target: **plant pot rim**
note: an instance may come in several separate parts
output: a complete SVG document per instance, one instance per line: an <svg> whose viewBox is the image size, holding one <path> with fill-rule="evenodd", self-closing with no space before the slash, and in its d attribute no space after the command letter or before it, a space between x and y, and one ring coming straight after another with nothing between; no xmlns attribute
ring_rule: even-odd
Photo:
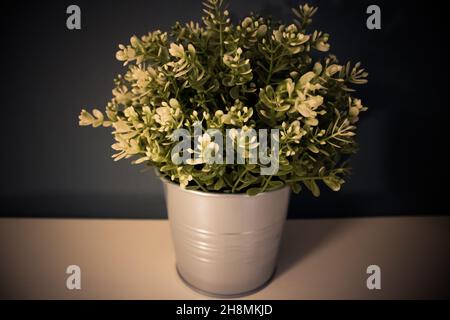
<svg viewBox="0 0 450 320"><path fill-rule="evenodd" d="M179 184L172 181L160 173L158 168L155 168L155 174L163 183L172 185L179 188L184 192L206 197L215 197L240 198L244 197L245 198L252 198L261 197L267 194L280 191L287 188L290 188L290 186L286 184L279 188L263 192L253 196L251 196L245 193L234 193L212 192L207 192L196 190L191 190L182 188Z"/></svg>

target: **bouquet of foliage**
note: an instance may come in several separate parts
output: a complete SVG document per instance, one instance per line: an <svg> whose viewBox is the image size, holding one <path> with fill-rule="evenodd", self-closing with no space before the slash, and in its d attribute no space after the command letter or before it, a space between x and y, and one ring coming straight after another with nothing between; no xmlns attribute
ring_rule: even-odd
<svg viewBox="0 0 450 320"><path fill-rule="evenodd" d="M289 185L295 193L305 186L317 197L320 192L317 182L322 182L335 191L339 191L348 171L347 162L349 155L356 151L355 125L361 112L366 110L361 101L353 96L352 85L366 83L367 74L359 64L340 64L334 55L326 54L330 49L328 33L308 30L317 9L306 4L292 10L297 19L292 24L286 25L266 17L252 14L236 24L231 23L228 11L223 8L222 0L208 0L204 5L203 23L190 22L184 25L177 22L170 33L157 30L141 37L133 36L128 46L120 45L116 57L128 67L126 74L117 76L113 96L104 113L96 109L89 112L83 109L79 117L81 125L112 127L115 141L112 147L116 152L113 159L133 158L133 163L157 167L161 175L178 183L184 188L213 192L238 193L246 192L251 195ZM195 139L196 150L189 148L188 152L197 154L196 159L180 164L172 152L178 141L174 137L174 131L182 129L193 136L196 125L204 129L215 129L233 141L234 148L260 149L270 156L276 155L277 171L269 175L262 175L261 170L268 163L250 161L250 152L244 152L244 160L239 163L208 162L211 155L219 153L217 142L206 132ZM277 148L240 137L247 130L278 129Z"/></svg>

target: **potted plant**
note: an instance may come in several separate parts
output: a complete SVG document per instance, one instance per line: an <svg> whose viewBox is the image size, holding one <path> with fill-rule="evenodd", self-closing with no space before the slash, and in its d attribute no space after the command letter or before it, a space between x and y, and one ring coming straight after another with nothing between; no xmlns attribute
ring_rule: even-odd
<svg viewBox="0 0 450 320"><path fill-rule="evenodd" d="M202 23L175 24L170 33L155 31L141 37L133 36L129 45L120 45L116 57L128 67L126 73L116 77L112 100L107 104L105 114L95 108L92 112L81 110L79 125L113 127L115 159L133 158L133 163L154 166L163 183L179 274L191 286L207 293L223 295L243 294L259 288L271 278L275 268L277 252L289 202L290 190L298 194L305 187L318 197L320 182L335 191L339 191L348 171L347 160L356 149L355 132L359 114L366 109L354 95L354 85L366 83L367 74L359 64L340 64L334 55L329 54L328 33L308 30L317 8L304 4L292 10L297 19L288 25L254 14L233 25L220 0L206 0Z"/></svg>

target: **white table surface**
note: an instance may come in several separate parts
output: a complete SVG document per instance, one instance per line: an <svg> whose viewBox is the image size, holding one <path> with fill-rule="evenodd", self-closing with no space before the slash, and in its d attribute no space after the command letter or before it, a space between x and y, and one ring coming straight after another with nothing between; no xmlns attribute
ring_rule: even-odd
<svg viewBox="0 0 450 320"><path fill-rule="evenodd" d="M63 299L202 299L209 298L187 288L177 275L168 221L164 220L105 220L83 219L24 219L2 218L0 224L0 298ZM272 282L259 292L246 297L248 299L368 299L387 298L439 298L448 294L448 284L450 265L449 257L450 247L449 235L450 217L389 217L382 218L287 220L279 256L277 272ZM381 290L368 290L366 286L366 268L373 264L381 266ZM78 265L81 269L81 290L67 290L66 285L66 268L70 265Z"/></svg>

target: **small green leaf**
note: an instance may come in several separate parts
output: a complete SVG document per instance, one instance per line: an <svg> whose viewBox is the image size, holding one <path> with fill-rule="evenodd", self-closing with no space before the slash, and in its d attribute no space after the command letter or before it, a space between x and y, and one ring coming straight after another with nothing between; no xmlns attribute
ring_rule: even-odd
<svg viewBox="0 0 450 320"><path fill-rule="evenodd" d="M177 168L177 166L173 164L169 164L162 166L160 169L161 172L165 172L173 170L176 170Z"/></svg>
<svg viewBox="0 0 450 320"><path fill-rule="evenodd" d="M239 98L240 88L237 86L236 86L231 89L230 90L230 94L231 98L235 100Z"/></svg>
<svg viewBox="0 0 450 320"><path fill-rule="evenodd" d="M219 178L217 182L216 182L214 186L214 190L218 191L223 188L225 184L223 179L221 178Z"/></svg>
<svg viewBox="0 0 450 320"><path fill-rule="evenodd" d="M294 183L290 184L291 187L293 192L296 194L299 194L301 192L301 188L302 189L300 184L298 183Z"/></svg>
<svg viewBox="0 0 450 320"><path fill-rule="evenodd" d="M330 177L332 176L328 177L324 177L323 180L323 181L331 190L335 191L339 191L341 187L341 185L339 182L339 180L334 177Z"/></svg>
<svg viewBox="0 0 450 320"><path fill-rule="evenodd" d="M266 191L278 189L284 186L285 184L281 181L271 181L268 185L267 189L266 190Z"/></svg>
<svg viewBox="0 0 450 320"><path fill-rule="evenodd" d="M314 145L313 144L309 144L307 148L312 152L317 154L318 152L319 154L319 149Z"/></svg>
<svg viewBox="0 0 450 320"><path fill-rule="evenodd" d="M303 181L303 183L312 193L315 197L319 197L320 195L320 190L317 184L314 180L307 180Z"/></svg>
<svg viewBox="0 0 450 320"><path fill-rule="evenodd" d="M262 192L264 190L261 188L251 188L249 189L248 189L246 193L248 194L246 195L254 196Z"/></svg>

